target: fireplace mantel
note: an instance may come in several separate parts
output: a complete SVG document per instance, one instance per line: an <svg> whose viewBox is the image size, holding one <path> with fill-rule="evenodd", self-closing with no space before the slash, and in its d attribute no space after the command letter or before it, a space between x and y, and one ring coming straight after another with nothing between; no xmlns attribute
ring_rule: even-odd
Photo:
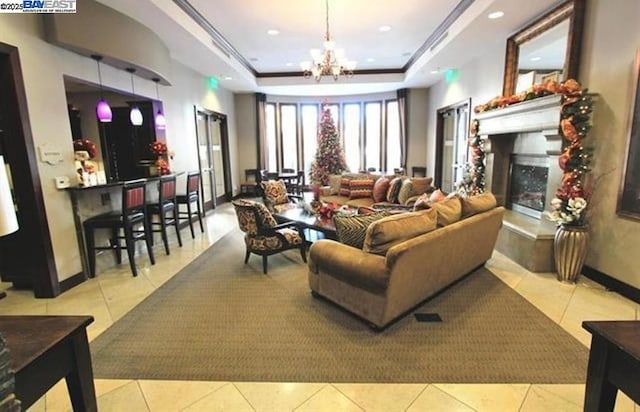
<svg viewBox="0 0 640 412"><path fill-rule="evenodd" d="M546 135L547 133L557 135L560 121L561 103L562 95L557 94L522 102L500 109L491 110L477 114L475 117L480 123L479 132L482 135L489 135L541 131Z"/></svg>

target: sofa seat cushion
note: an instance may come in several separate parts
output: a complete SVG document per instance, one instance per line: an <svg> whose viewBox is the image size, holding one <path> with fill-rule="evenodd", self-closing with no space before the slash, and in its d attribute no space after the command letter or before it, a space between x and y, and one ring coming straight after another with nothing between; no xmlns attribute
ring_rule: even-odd
<svg viewBox="0 0 640 412"><path fill-rule="evenodd" d="M437 223L438 227L447 226L460 220L462 215L462 206L460 198L455 194L440 201L431 204L431 208L435 209L437 213Z"/></svg>
<svg viewBox="0 0 640 412"><path fill-rule="evenodd" d="M385 255L390 248L404 241L429 232L436 229L437 223L437 213L435 209L422 210L422 211L396 214L373 222L367 229L363 247L363 251L380 255Z"/></svg>
<svg viewBox="0 0 640 412"><path fill-rule="evenodd" d="M495 196L489 192L481 194L464 198L461 199L462 205L462 217L463 219L470 216L487 211L496 207L497 203Z"/></svg>
<svg viewBox="0 0 640 412"><path fill-rule="evenodd" d="M336 195L330 195L328 196L323 196L321 197L321 201L327 203L335 203L341 206L346 205L349 201L349 197Z"/></svg>
<svg viewBox="0 0 640 412"><path fill-rule="evenodd" d="M335 216L333 218L336 228L336 234L339 242L359 249L362 249L367 229L370 224L389 215L388 212L383 212L385 211L363 215L347 216Z"/></svg>
<svg viewBox="0 0 640 412"><path fill-rule="evenodd" d="M349 199L346 204L351 207L355 208L364 207L370 207L373 203L373 199L370 197L368 198Z"/></svg>

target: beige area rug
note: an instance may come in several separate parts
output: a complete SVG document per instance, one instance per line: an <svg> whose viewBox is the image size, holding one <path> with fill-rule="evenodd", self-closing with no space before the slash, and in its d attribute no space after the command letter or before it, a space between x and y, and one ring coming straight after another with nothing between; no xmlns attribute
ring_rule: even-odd
<svg viewBox="0 0 640 412"><path fill-rule="evenodd" d="M418 308L415 312L439 313L443 321L439 323L419 323L411 313L381 333L373 332L365 323L325 300L312 298L307 283L306 268L296 250L269 258L269 275L262 275L260 257L252 256L248 265L243 265L244 249L241 232L235 231L223 238L91 343L94 371L96 378L231 381L398 383L584 383L588 353L586 348L486 269L480 269Z"/></svg>

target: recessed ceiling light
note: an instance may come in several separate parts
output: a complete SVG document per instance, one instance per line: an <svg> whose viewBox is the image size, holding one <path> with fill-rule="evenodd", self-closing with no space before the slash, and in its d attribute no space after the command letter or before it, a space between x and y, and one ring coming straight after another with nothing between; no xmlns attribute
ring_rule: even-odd
<svg viewBox="0 0 640 412"><path fill-rule="evenodd" d="M374 62L375 60L374 58L370 57L365 60L368 62Z"/></svg>
<svg viewBox="0 0 640 412"><path fill-rule="evenodd" d="M496 11L496 12L489 13L487 17L490 19L496 19L500 18L504 16L504 12L500 11Z"/></svg>
<svg viewBox="0 0 640 412"><path fill-rule="evenodd" d="M410 52L406 52L402 54L403 57L407 57L411 56L411 53Z"/></svg>
<svg viewBox="0 0 640 412"><path fill-rule="evenodd" d="M254 57L250 58L249 60L253 62L257 62L258 60L258 58Z"/></svg>
<svg viewBox="0 0 640 412"><path fill-rule="evenodd" d="M384 26L380 26L379 29L380 32L387 32L391 30L391 26L387 25L382 25Z"/></svg>
<svg viewBox="0 0 640 412"><path fill-rule="evenodd" d="M288 61L285 65L288 67L294 66L293 65L293 63L289 62Z"/></svg>
<svg viewBox="0 0 640 412"><path fill-rule="evenodd" d="M228 76L226 76L225 75L224 80L232 80L232 77Z"/></svg>
<svg viewBox="0 0 640 412"><path fill-rule="evenodd" d="M433 74L438 74L441 72L437 69L433 69L435 70L431 70L430 73Z"/></svg>
<svg viewBox="0 0 640 412"><path fill-rule="evenodd" d="M280 32L279 30L275 29L269 29L268 31L267 29L267 34L271 35L272 36L278 35Z"/></svg>
<svg viewBox="0 0 640 412"><path fill-rule="evenodd" d="M530 61L537 61L541 60L541 57L537 56L536 57L532 57L531 56Z"/></svg>

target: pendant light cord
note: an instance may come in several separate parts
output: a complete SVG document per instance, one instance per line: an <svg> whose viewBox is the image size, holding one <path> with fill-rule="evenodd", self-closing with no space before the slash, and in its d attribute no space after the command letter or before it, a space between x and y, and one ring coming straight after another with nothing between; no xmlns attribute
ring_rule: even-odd
<svg viewBox="0 0 640 412"><path fill-rule="evenodd" d="M325 0L326 8L326 40L329 41L330 41L329 19L329 0Z"/></svg>

